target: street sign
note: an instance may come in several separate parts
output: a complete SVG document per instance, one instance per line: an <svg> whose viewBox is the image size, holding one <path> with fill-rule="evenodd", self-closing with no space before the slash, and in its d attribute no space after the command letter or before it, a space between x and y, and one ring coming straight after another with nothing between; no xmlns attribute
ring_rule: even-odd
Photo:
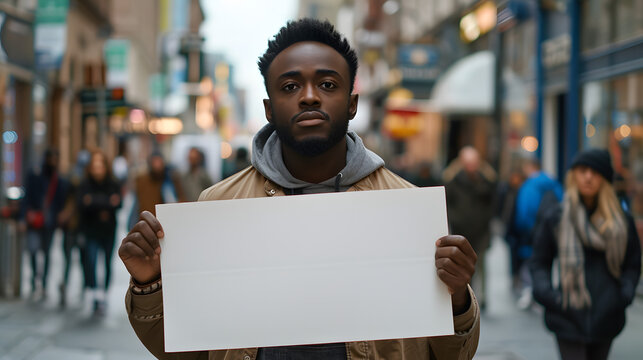
<svg viewBox="0 0 643 360"><path fill-rule="evenodd" d="M66 22L69 5L69 0L38 0L38 5L35 16L35 41L36 67L39 69L56 69L60 67L66 47Z"/></svg>

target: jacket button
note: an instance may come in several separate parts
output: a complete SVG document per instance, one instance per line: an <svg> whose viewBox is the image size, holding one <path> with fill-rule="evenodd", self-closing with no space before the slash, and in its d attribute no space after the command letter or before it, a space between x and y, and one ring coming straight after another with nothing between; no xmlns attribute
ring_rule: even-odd
<svg viewBox="0 0 643 360"><path fill-rule="evenodd" d="M244 360L250 360L251 359L250 356L246 355L244 356ZM274 191L273 189L272 191Z"/></svg>

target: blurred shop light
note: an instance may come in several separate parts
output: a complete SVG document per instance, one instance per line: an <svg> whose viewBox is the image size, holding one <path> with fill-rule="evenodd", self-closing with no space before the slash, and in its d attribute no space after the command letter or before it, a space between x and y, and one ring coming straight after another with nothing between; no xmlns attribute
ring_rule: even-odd
<svg viewBox="0 0 643 360"><path fill-rule="evenodd" d="M5 144L13 144L17 142L18 138L18 134L14 131L5 131L2 137Z"/></svg>
<svg viewBox="0 0 643 360"><path fill-rule="evenodd" d="M589 139L590 138L594 136L596 132L596 129L594 125L592 124L587 124L585 129L586 135Z"/></svg>
<svg viewBox="0 0 643 360"><path fill-rule="evenodd" d="M616 129L615 132L615 136L618 141L620 141L630 136L632 132L632 130L630 126L626 125L622 125Z"/></svg>
<svg viewBox="0 0 643 360"><path fill-rule="evenodd" d="M182 121L178 118L166 118L155 118L149 121L148 129L152 134L159 135L174 135L179 133L183 130L183 125Z"/></svg>
<svg viewBox="0 0 643 360"><path fill-rule="evenodd" d="M226 159L230 157L232 154L232 147L230 144L230 143L223 141L225 142L221 142L221 157L222 159Z"/></svg>
<svg viewBox="0 0 643 360"><path fill-rule="evenodd" d="M206 130L210 130L214 128L215 124L213 112L214 106L213 102L211 98L206 96L201 96L196 99L195 110L195 119L197 124L201 129Z"/></svg>
<svg viewBox="0 0 643 360"><path fill-rule="evenodd" d="M200 89L203 94L210 94L213 90L213 82L211 78L207 76L204 76L200 82Z"/></svg>
<svg viewBox="0 0 643 360"><path fill-rule="evenodd" d="M41 121L35 121L33 127L33 135L38 137L43 136L47 133L46 132L47 126L45 122Z"/></svg>
<svg viewBox="0 0 643 360"><path fill-rule="evenodd" d="M521 145L523 149L529 152L535 152L538 148L539 144L537 139L533 136L524 136L521 141Z"/></svg>
<svg viewBox="0 0 643 360"><path fill-rule="evenodd" d="M24 190L20 187L14 186L7 188L6 193L7 199L12 200L17 200L21 199L24 195L25 194Z"/></svg>
<svg viewBox="0 0 643 360"><path fill-rule="evenodd" d="M140 109L133 109L130 111L129 118L130 122L134 124L139 124L144 122L146 117L145 114L144 110Z"/></svg>
<svg viewBox="0 0 643 360"><path fill-rule="evenodd" d="M471 12L462 17L460 21L460 33L463 40L467 42L472 42L479 38L480 36L489 32L496 26L497 16L497 7L493 1L487 1Z"/></svg>
<svg viewBox="0 0 643 360"><path fill-rule="evenodd" d="M477 24L475 19L475 15L473 13L469 13L462 18L460 22L460 27L461 33L463 37L467 42L471 42L477 39L480 35L480 29Z"/></svg>
<svg viewBox="0 0 643 360"><path fill-rule="evenodd" d="M385 13L389 15L393 15L399 11L400 10L400 6L398 2L393 0L388 0L382 5L382 9Z"/></svg>

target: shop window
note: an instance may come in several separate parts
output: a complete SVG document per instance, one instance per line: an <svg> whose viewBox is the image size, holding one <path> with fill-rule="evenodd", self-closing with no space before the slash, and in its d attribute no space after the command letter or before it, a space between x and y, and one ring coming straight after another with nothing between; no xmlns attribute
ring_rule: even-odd
<svg viewBox="0 0 643 360"><path fill-rule="evenodd" d="M643 72L639 72L612 79L588 83L583 86L582 101L583 119L582 124L583 148L595 147L609 149L617 176L614 184L628 209L636 219L639 229L643 231L643 160L643 104Z"/></svg>
<svg viewBox="0 0 643 360"><path fill-rule="evenodd" d="M581 46L583 51L595 49L607 46L612 43L622 41L626 41L643 35L643 0L583 0L581 7Z"/></svg>

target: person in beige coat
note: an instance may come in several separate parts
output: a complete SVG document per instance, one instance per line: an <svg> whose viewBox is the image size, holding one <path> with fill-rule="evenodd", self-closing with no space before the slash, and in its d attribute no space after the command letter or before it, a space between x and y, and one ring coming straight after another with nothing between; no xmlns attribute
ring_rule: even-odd
<svg viewBox="0 0 643 360"><path fill-rule="evenodd" d="M252 166L205 190L200 196L199 201L284 196L314 193L408 188L414 186L385 169L381 158L365 148L360 138L348 129L348 123L356 114L358 95L352 93L357 65L357 57L346 41L329 23L308 19L288 23L269 43L268 49L259 62L269 98L264 101L266 117L269 123L254 138ZM118 253L133 278L126 296L126 306L131 324L142 343L159 359L214 359L219 360L326 359L330 360L359 359L471 359L476 351L480 329L479 309L473 292L468 284L474 272L476 255L466 238L455 234L427 241L436 241L436 269L438 277L446 284L452 295L455 334L450 336L353 342L329 344L238 349L181 353L166 353L164 349L162 285L159 256L159 238L163 238L163 228L151 212L143 212L140 219L123 241ZM382 291L386 291L386 284L382 284Z"/></svg>

